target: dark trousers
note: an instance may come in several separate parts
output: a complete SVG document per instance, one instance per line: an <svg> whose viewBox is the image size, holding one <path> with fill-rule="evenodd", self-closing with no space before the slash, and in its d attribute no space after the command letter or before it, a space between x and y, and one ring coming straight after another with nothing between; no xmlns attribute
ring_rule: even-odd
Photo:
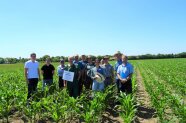
<svg viewBox="0 0 186 123"><path fill-rule="evenodd" d="M31 78L33 79L28 79L29 83L28 81L28 92L27 99L29 99L34 93L35 92L37 91L38 78Z"/></svg>
<svg viewBox="0 0 186 123"><path fill-rule="evenodd" d="M106 77L104 81L105 88L112 84L112 78L110 77Z"/></svg>
<svg viewBox="0 0 186 123"><path fill-rule="evenodd" d="M84 81L82 77L81 77L79 81L78 80L79 92L79 96L82 92L83 86Z"/></svg>
<svg viewBox="0 0 186 123"><path fill-rule="evenodd" d="M121 80L117 79L116 80L117 92L120 93L120 88L121 86L120 81Z"/></svg>
<svg viewBox="0 0 186 123"><path fill-rule="evenodd" d="M69 94L70 98L71 97L77 98L79 96L79 92L78 81L68 82L67 80L67 90Z"/></svg>
<svg viewBox="0 0 186 123"><path fill-rule="evenodd" d="M58 81L59 85L59 88L63 88L64 86L64 79L63 81L62 77L59 76L59 83Z"/></svg>
<svg viewBox="0 0 186 123"><path fill-rule="evenodd" d="M84 84L85 88L85 89L90 90L92 89L93 80L88 76L87 75L86 79L83 84Z"/></svg>
<svg viewBox="0 0 186 123"><path fill-rule="evenodd" d="M127 94L131 94L132 92L132 80L131 79L129 80L125 83L123 83L125 84L121 83L120 91L125 92Z"/></svg>

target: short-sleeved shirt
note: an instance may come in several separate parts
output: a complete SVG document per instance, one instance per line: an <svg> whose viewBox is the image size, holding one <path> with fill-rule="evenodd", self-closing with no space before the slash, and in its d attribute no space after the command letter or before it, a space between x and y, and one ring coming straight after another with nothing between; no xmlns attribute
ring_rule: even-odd
<svg viewBox="0 0 186 123"><path fill-rule="evenodd" d="M81 71L83 68L83 66L81 62L79 61L75 61L74 59L73 64L77 66L79 67L77 68L80 68Z"/></svg>
<svg viewBox="0 0 186 123"><path fill-rule="evenodd" d="M117 73L119 74L122 79L126 79L129 75L133 73L133 67L130 63L129 64L128 61L126 65L122 64L118 67Z"/></svg>
<svg viewBox="0 0 186 123"><path fill-rule="evenodd" d="M105 76L105 72L103 68L102 68L100 65L98 69L97 67L92 68L93 72L97 73L95 72L97 72L103 75L104 76Z"/></svg>
<svg viewBox="0 0 186 123"><path fill-rule="evenodd" d="M114 66L114 70L117 74L118 67L122 64L122 60L118 60L115 64ZM117 75L116 74L116 79L118 79Z"/></svg>
<svg viewBox="0 0 186 123"><path fill-rule="evenodd" d="M109 64L105 65L103 67L105 71L105 77L112 77L113 75L113 66Z"/></svg>
<svg viewBox="0 0 186 123"><path fill-rule="evenodd" d="M67 69L65 65L63 66L59 65L57 68L57 70L58 76L63 77L64 70L66 70Z"/></svg>
<svg viewBox="0 0 186 123"><path fill-rule="evenodd" d="M86 70L90 70L95 67L94 63L87 63L85 68Z"/></svg>
<svg viewBox="0 0 186 123"><path fill-rule="evenodd" d="M43 65L41 69L43 72L43 79L53 79L53 72L55 69L53 65L52 64L48 65L44 64L46 65Z"/></svg>
<svg viewBox="0 0 186 123"><path fill-rule="evenodd" d="M86 65L88 62L86 61L81 60L80 62L82 65L82 69L85 69Z"/></svg>
<svg viewBox="0 0 186 123"><path fill-rule="evenodd" d="M24 68L27 68L28 69L27 74L27 78L30 79L35 78L39 78L39 74L38 71L39 67L39 63L37 61L33 62L30 60L26 62Z"/></svg>

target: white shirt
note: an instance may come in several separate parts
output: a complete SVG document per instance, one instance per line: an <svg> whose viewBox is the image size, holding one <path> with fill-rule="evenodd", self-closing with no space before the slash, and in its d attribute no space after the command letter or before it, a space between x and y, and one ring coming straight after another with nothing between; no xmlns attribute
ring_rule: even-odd
<svg viewBox="0 0 186 123"><path fill-rule="evenodd" d="M39 63L37 61L33 62L30 60L26 62L24 68L27 68L28 69L27 74L27 78L30 79L35 78L39 78L38 70L39 68Z"/></svg>

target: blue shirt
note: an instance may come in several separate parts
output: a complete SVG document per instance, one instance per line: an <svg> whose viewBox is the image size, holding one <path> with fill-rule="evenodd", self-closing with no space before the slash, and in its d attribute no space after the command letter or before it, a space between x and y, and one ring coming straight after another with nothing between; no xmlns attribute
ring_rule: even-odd
<svg viewBox="0 0 186 123"><path fill-rule="evenodd" d="M58 76L63 77L64 70L66 69L66 66L62 66L60 64L57 68L57 70Z"/></svg>
<svg viewBox="0 0 186 123"><path fill-rule="evenodd" d="M88 62L86 61L81 60L80 62L82 65L82 69L85 69L85 67Z"/></svg>
<svg viewBox="0 0 186 123"><path fill-rule="evenodd" d="M103 75L104 77L105 75L105 73L103 68L99 66L99 68L97 68L95 67L91 69L95 72L97 72Z"/></svg>
<svg viewBox="0 0 186 123"><path fill-rule="evenodd" d="M74 59L73 63L76 67L77 65L82 71L83 68L83 64L79 61L75 61Z"/></svg>
<svg viewBox="0 0 186 123"><path fill-rule="evenodd" d="M125 65L123 64L118 67L117 74L119 74L122 79L126 79L129 75L133 73L133 67L130 63L126 62L128 63Z"/></svg>
<svg viewBox="0 0 186 123"><path fill-rule="evenodd" d="M119 60L115 63L114 70L117 74L118 67L122 64L122 60L121 59ZM117 75L116 74L116 79L118 79Z"/></svg>
<svg viewBox="0 0 186 123"><path fill-rule="evenodd" d="M105 67L103 67L105 71L105 77L113 77L113 66L109 64L105 65L103 66Z"/></svg>

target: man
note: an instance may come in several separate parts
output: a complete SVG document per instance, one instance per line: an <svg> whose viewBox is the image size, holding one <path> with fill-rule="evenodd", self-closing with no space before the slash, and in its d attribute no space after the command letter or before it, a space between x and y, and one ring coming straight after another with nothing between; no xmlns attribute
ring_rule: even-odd
<svg viewBox="0 0 186 123"><path fill-rule="evenodd" d="M114 71L113 66L109 64L108 59L109 61L109 57L107 56L105 56L104 59L104 63L103 67L105 71L105 77L106 77L104 82L105 86L105 88L112 84L113 82L114 75Z"/></svg>
<svg viewBox="0 0 186 123"><path fill-rule="evenodd" d="M36 60L36 54L34 53L33 52L30 56L30 60L25 63L24 70L25 78L27 83L28 91L27 99L29 103L31 97L34 93L35 91L36 93L38 81L40 80L40 75L39 64Z"/></svg>
<svg viewBox="0 0 186 123"><path fill-rule="evenodd" d="M59 79L59 83L58 81L59 85L60 90L61 89L66 86L66 82L67 81L63 80L63 76L64 70L66 70L65 62L62 58L60 61L60 64L57 68L57 72Z"/></svg>
<svg viewBox="0 0 186 123"><path fill-rule="evenodd" d="M80 80L82 83L82 85L79 85L82 86L84 85L85 87L86 75L85 68L88 62L87 63L86 56L85 55L81 55L81 59L80 63L82 64L81 75L81 80ZM83 87L79 87L81 88Z"/></svg>
<svg viewBox="0 0 186 123"><path fill-rule="evenodd" d="M67 67L67 71L74 72L74 75L73 82L67 81L67 89L69 93L70 96L76 98L80 95L79 92L79 81L81 76L81 72L79 66L74 64L73 63L73 57L69 57L68 60L69 63Z"/></svg>
<svg viewBox="0 0 186 123"><path fill-rule="evenodd" d="M133 93L132 92L132 80L131 80L133 72L133 67L128 61L128 60L127 56L123 55L122 56L122 63L118 68L117 73L118 79L119 77L119 81L121 84L120 91L125 92L127 94Z"/></svg>
<svg viewBox="0 0 186 123"><path fill-rule="evenodd" d="M41 71L41 72L43 76L43 84L42 88L43 92L46 85L51 86L53 82L53 77L55 69L53 65L52 66L50 58L46 58L46 64L42 66Z"/></svg>
<svg viewBox="0 0 186 123"><path fill-rule="evenodd" d="M115 53L114 56L116 58L116 62L114 66L115 75L116 75L115 79L117 87L118 93L120 92L119 86L120 86L119 78L117 76L117 70L118 68L122 63L121 57L122 55L120 51L119 51Z"/></svg>
<svg viewBox="0 0 186 123"><path fill-rule="evenodd" d="M91 69L95 67L94 63L92 61L92 56L89 55L87 58L88 60L88 62L85 67L85 75L86 73L85 77L86 75L85 80L85 84L84 82L85 89L89 90L92 89L92 85L93 81L89 75L88 77L89 72L91 72Z"/></svg>
<svg viewBox="0 0 186 123"><path fill-rule="evenodd" d="M81 75L78 83L79 85L79 90L78 88L79 92L79 96L81 94L83 85L82 74L83 70L83 66L81 62L79 60L79 55L75 55L74 58L73 64L77 67L78 67L81 74L79 75Z"/></svg>

